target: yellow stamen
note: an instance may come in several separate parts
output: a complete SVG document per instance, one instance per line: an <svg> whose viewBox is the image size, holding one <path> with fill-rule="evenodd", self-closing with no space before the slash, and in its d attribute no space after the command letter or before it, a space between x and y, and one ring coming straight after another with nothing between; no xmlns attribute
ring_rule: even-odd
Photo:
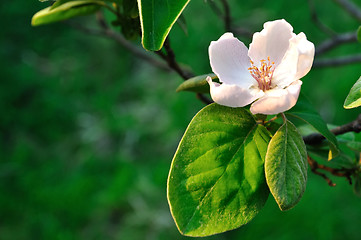
<svg viewBox="0 0 361 240"><path fill-rule="evenodd" d="M251 65L248 69L253 78L257 81L259 88L264 91L268 90L271 88L273 73L275 68L274 66L274 62L271 62L270 57L267 57L268 63L265 59L260 60L261 64L259 68L255 66L254 67L254 63L251 59L250 61Z"/></svg>

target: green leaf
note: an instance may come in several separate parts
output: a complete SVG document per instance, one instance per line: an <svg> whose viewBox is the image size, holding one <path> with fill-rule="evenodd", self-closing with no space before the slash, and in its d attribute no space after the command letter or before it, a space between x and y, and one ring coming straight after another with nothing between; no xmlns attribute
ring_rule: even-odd
<svg viewBox="0 0 361 240"><path fill-rule="evenodd" d="M209 75L212 79L217 81L219 79L218 78L215 74L211 73L212 74L207 74L194 77L187 80L180 84L176 90L176 92L185 91L195 92L200 93L209 93L210 91L209 85L206 80L206 79Z"/></svg>
<svg viewBox="0 0 361 240"><path fill-rule="evenodd" d="M360 77L353 86L350 91L344 103L344 108L348 109L353 108L355 108L361 106L361 77Z"/></svg>
<svg viewBox="0 0 361 240"><path fill-rule="evenodd" d="M300 119L305 122L309 124L313 127L328 140L330 148L329 159L336 157L339 153L338 145L336 137L331 133L326 124L318 113L314 109L309 101L301 94L298 99L297 103L293 108L286 112L285 111L286 116L294 117Z"/></svg>
<svg viewBox="0 0 361 240"><path fill-rule="evenodd" d="M169 32L173 25L184 9L190 0L166 0L168 1L160 0L137 0L142 30L142 43L144 48L151 51L157 51L161 49L166 38Z"/></svg>
<svg viewBox="0 0 361 240"><path fill-rule="evenodd" d="M94 1L88 0L84 1L80 0L78 1L73 1L65 3L55 8L51 7L46 8L38 12L33 16L32 21L32 25L35 26L51 23L68 19L73 17L91 14L97 11L100 7L100 1Z"/></svg>
<svg viewBox="0 0 361 240"><path fill-rule="evenodd" d="M68 2L80 1L78 0L57 0L51 7L51 9L53 9L59 6ZM96 2L109 2L120 3L124 0L89 0L87 1Z"/></svg>
<svg viewBox="0 0 361 240"><path fill-rule="evenodd" d="M173 159L168 179L168 199L172 215L180 232L185 235L192 236L206 236L219 233L240 227L250 221L260 210L264 205L268 197L269 193L264 174L264 160L270 136L269 132L262 125L258 125L253 117L247 110L240 108L231 108L215 104L211 104L200 111L193 119L189 125L180 143Z"/></svg>
<svg viewBox="0 0 361 240"><path fill-rule="evenodd" d="M361 44L361 27L360 25L357 31L357 38L358 42L360 42Z"/></svg>
<svg viewBox="0 0 361 240"><path fill-rule="evenodd" d="M290 209L298 203L305 191L307 179L307 156L306 147L300 134L295 126L291 122L287 120L276 133L272 138L269 144L265 161L265 170L267 183L271 192L280 208L282 211Z"/></svg>
<svg viewBox="0 0 361 240"><path fill-rule="evenodd" d="M351 141L347 143L347 146L354 151L359 152L361 152L361 142Z"/></svg>

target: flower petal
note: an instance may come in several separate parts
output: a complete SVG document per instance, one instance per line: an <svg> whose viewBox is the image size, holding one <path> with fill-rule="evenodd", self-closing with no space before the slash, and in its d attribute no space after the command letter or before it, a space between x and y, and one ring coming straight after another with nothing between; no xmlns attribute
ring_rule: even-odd
<svg viewBox="0 0 361 240"><path fill-rule="evenodd" d="M307 40L307 39L304 33L303 33L298 34L298 35L300 39L298 45L299 59L298 57L297 71L296 78L299 79L306 75L310 70L312 66L314 58L315 52L315 48L313 43Z"/></svg>
<svg viewBox="0 0 361 240"><path fill-rule="evenodd" d="M253 39L250 45L249 52L248 54L256 66L258 66L261 60L267 60L267 57L270 57L271 61L275 62L276 68L283 58L285 53L289 46L289 41L291 38L293 29L291 25L283 19L281 20L277 20L265 23L264 28L261 32L257 32L253 35Z"/></svg>
<svg viewBox="0 0 361 240"><path fill-rule="evenodd" d="M243 88L248 88L257 83L251 76L248 70L250 66L250 60L248 56L248 50L246 46L240 41L234 37L232 33L226 33L216 41L212 41L209 47L209 54L211 67L213 72L218 76L220 81L224 83L231 84L235 84Z"/></svg>
<svg viewBox="0 0 361 240"><path fill-rule="evenodd" d="M299 33L301 34L295 35L290 40L289 47L284 57L281 62L276 68L273 75L272 84L274 86L278 85L278 88L283 88L289 86L293 82L301 78L307 74L311 68L313 61L315 49L313 43L309 42L306 37L304 33Z"/></svg>
<svg viewBox="0 0 361 240"><path fill-rule="evenodd" d="M243 88L233 84L228 84L226 83L220 84L212 81L211 77L207 77L207 81L210 86L210 93L213 101L221 105L232 107L242 107L247 105L251 103L264 95L264 92L256 89L252 90Z"/></svg>
<svg viewBox="0 0 361 240"><path fill-rule="evenodd" d="M277 114L288 110L293 107L296 103L298 98L302 83L303 82L299 80L297 80L285 89L276 89L267 91L264 96L251 105L250 111L254 114L258 114L259 113L268 115Z"/></svg>

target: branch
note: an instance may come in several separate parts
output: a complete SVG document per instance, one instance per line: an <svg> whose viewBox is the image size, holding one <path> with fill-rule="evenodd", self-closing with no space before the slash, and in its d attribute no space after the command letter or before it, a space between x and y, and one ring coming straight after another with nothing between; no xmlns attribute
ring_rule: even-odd
<svg viewBox="0 0 361 240"><path fill-rule="evenodd" d="M228 0L221 0L224 10L224 15L223 17L225 26L225 30L226 32L230 32L232 31L231 28L231 19L230 8L228 2Z"/></svg>
<svg viewBox="0 0 361 240"><path fill-rule="evenodd" d="M188 78L194 77L194 74L189 72L187 72L180 67L176 60L174 52L170 45L170 42L168 38L166 38L166 39L163 46L166 52L166 54L165 54L161 51L157 51L156 54L158 54L161 58L167 62L168 66L176 72L185 80L190 79Z"/></svg>
<svg viewBox="0 0 361 240"><path fill-rule="evenodd" d="M253 32L247 29L247 28L238 27L236 28L232 28L232 30L236 35L241 36L242 36L248 39L252 39L253 35Z"/></svg>
<svg viewBox="0 0 361 240"><path fill-rule="evenodd" d="M318 17L314 3L314 1L312 0L308 0L308 3L311 16L311 19L319 29L328 35L332 36L335 35L335 32L326 25L322 23Z"/></svg>
<svg viewBox="0 0 361 240"><path fill-rule="evenodd" d="M341 126L335 128L331 130L330 131L335 135L341 135L345 133L350 132L360 133L361 131L361 113L357 118L357 119L351 122ZM304 142L309 145L316 145L321 143L325 138L323 135L316 133L314 133L303 137Z"/></svg>
<svg viewBox="0 0 361 240"><path fill-rule="evenodd" d="M354 63L361 62L361 54L356 54L352 55L346 56L341 57L329 58L317 60L314 62L313 67L317 68L334 66L338 66L350 64Z"/></svg>
<svg viewBox="0 0 361 240"><path fill-rule="evenodd" d="M213 1L215 0L210 0L208 1L207 1L212 10L218 17L224 21L224 28L226 32L231 32L233 31L231 21L231 16L230 9L229 5L228 0L220 0L222 5L223 5L223 13L219 6Z"/></svg>
<svg viewBox="0 0 361 240"><path fill-rule="evenodd" d="M352 2L348 0L333 0L337 3L343 8L351 15L359 21L361 21L361 11L359 7L360 6L358 6Z"/></svg>
<svg viewBox="0 0 361 240"><path fill-rule="evenodd" d="M120 45L129 51L136 56L146 61L152 65L158 68L169 71L170 69L168 66L161 61L144 51L144 49L139 48L128 41L120 34L110 29L106 24L100 22L100 27L101 25L102 29L95 29L87 28L82 25L76 24L72 22L67 22L70 26L87 34L98 36L105 38L108 38L114 40Z"/></svg>
<svg viewBox="0 0 361 240"><path fill-rule="evenodd" d="M92 29L73 23L67 23L77 29L88 34L97 36L110 38L116 41L117 43L125 48L136 56L146 61L155 67L160 68L167 71L172 70L176 71L184 80L186 80L194 76L192 73L184 71L175 60L175 55L169 44L169 40L165 41L164 45L167 55L160 51L156 52L161 58L167 62L167 64L161 61L149 54L143 49L139 48L128 41L120 34L110 29L104 19L102 13L97 13L97 19L101 29ZM206 104L213 103L208 98L201 94L197 94L197 98Z"/></svg>
<svg viewBox="0 0 361 240"><path fill-rule="evenodd" d="M209 104L210 104L214 102L208 98L204 95L200 93L197 93L196 95L199 100L208 105Z"/></svg>
<svg viewBox="0 0 361 240"><path fill-rule="evenodd" d="M166 38L163 47L166 53L163 53L161 50L156 52L161 58L167 62L168 66L176 72L185 80L195 76L193 73L183 70L179 65L176 60L174 52L170 45L170 42L168 38ZM203 102L203 103L208 104L212 103L212 101L202 94L198 93L196 94L197 98Z"/></svg>
<svg viewBox="0 0 361 240"><path fill-rule="evenodd" d="M328 184L328 185L333 187L337 185L336 184L332 182L332 180L325 174L321 172L319 172L319 170L323 170L328 172L334 176L341 177L345 177L348 181L350 185L352 185L352 181L351 177L355 172L357 170L356 168L346 169L347 168L338 169L332 168L318 163L314 160L311 157L307 156L307 159L310 166L311 170L314 174L318 175L325 179Z"/></svg>
<svg viewBox="0 0 361 240"><path fill-rule="evenodd" d="M207 1L212 11L220 18L222 18L222 12L221 10L214 1L215 0L210 0L208 1Z"/></svg>
<svg viewBox="0 0 361 240"><path fill-rule="evenodd" d="M316 47L316 50L315 55L320 55L342 44L352 42L356 42L357 40L357 36L355 32L349 32L351 33L347 33L336 35L335 35L330 39L328 39L321 43Z"/></svg>

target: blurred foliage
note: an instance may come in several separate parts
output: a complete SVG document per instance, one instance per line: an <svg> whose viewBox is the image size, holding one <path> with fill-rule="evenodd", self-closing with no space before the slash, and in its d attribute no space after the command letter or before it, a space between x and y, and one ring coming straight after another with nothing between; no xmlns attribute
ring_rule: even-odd
<svg viewBox="0 0 361 240"><path fill-rule="evenodd" d="M30 21L33 14L44 7L44 2L20 0L1 4L0 12L2 17L1 30L0 110L2 114L0 121L0 238L4 240L29 239L189 239L179 234L170 215L166 198L166 180L171 160L179 140L191 118L203 106L192 93L174 93L181 80L176 74L155 69L111 41L86 35L62 23L35 28L30 27ZM353 194L352 189L344 179L336 180L337 186L331 189L323 179L310 173L308 185L301 203L289 212L281 212L271 197L265 207L252 222L238 230L207 238L208 239L358 239L361 234L359 223L361 216L360 199ZM341 124L354 120L360 109L346 110L342 108L345 97L360 74L360 63L347 66L312 70L303 80L302 92L310 98L326 121L336 124ZM179 62L187 63L198 75L210 72L207 49L211 40L216 40L223 32L223 24L203 1L191 1L184 14L188 24L188 36L178 25L171 31L170 38ZM328 37L311 22L307 2L282 0L274 1L257 0L248 2L232 0L232 14L236 25L258 32L265 21L284 17L293 25L296 33L303 31L312 42L317 43ZM315 4L320 19L337 32L356 31L359 25L345 12L332 2L317 0ZM360 51L360 45L356 43L343 46L328 53L327 56L336 56ZM93 16L75 19L85 25L96 27Z"/></svg>

